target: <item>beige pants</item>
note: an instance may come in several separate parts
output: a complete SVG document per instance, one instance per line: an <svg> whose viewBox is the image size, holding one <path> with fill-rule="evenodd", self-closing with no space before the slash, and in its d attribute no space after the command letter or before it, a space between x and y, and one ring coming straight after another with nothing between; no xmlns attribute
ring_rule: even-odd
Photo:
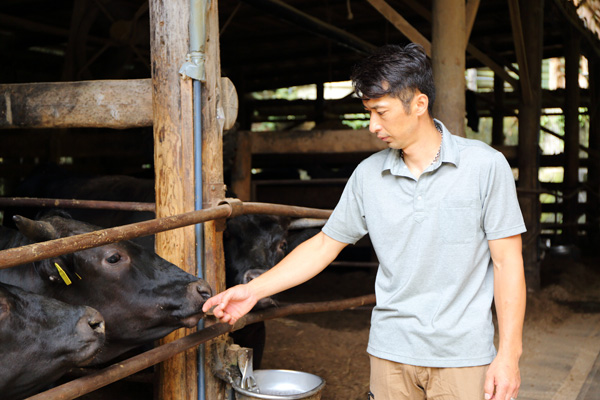
<svg viewBox="0 0 600 400"><path fill-rule="evenodd" d="M488 365L474 367L454 368L440 368L420 367L397 363L370 356L371 373L370 378L370 391L376 400L467 400L484 400L484 383Z"/></svg>

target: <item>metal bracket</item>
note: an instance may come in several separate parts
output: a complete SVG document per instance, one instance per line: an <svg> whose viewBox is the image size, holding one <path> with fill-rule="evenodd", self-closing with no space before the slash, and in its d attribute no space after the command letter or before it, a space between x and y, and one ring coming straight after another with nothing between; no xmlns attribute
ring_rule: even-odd
<svg viewBox="0 0 600 400"><path fill-rule="evenodd" d="M252 349L238 346L240 345L233 344L231 338L224 340L216 340L210 344L213 357L212 371L215 376L231 385L241 387L243 380L243 370L249 367L251 371L252 355ZM246 376L247 380L250 377Z"/></svg>
<svg viewBox="0 0 600 400"><path fill-rule="evenodd" d="M186 55L186 61L180 68L179 72L182 76L191 78L202 82L206 82L206 71L205 66L206 54L201 52L194 51Z"/></svg>
<svg viewBox="0 0 600 400"><path fill-rule="evenodd" d="M242 214L243 212L243 203L240 199L234 198L226 198L224 199L219 201L217 205L221 205L228 204L231 208L231 213L228 218L230 218L238 216Z"/></svg>

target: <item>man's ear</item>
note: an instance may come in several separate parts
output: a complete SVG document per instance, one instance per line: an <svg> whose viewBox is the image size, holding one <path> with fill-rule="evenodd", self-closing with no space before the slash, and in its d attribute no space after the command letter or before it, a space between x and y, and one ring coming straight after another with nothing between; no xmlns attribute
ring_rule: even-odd
<svg viewBox="0 0 600 400"><path fill-rule="evenodd" d="M415 112L417 116L420 116L428 113L428 107L429 101L428 96L418 91L417 90L414 96L412 105L413 109L412 111Z"/></svg>

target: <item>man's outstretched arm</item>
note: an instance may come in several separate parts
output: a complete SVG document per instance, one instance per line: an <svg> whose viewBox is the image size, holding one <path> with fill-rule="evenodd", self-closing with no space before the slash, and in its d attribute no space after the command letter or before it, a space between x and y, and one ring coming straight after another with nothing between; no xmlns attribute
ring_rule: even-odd
<svg viewBox="0 0 600 400"><path fill-rule="evenodd" d="M212 312L221 322L233 324L252 309L258 300L280 292L305 282L318 274L330 264L347 244L333 239L321 232L297 247L274 267L246 284L233 287L214 296L206 301L203 307L204 312L208 311L211 307L215 307Z"/></svg>

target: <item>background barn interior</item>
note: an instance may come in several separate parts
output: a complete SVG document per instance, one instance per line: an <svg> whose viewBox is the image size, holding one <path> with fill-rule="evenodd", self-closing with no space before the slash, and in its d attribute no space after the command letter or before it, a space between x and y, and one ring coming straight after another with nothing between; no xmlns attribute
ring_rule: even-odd
<svg viewBox="0 0 600 400"><path fill-rule="evenodd" d="M593 282L597 264L585 260L596 259L600 235L600 130L600 72L599 5L597 1L538 0L534 1L468 0L467 7L478 4L465 54L465 134L500 148L514 168L529 232L525 237L528 283L534 297L552 288L553 299L586 301L589 306L600 300L598 292L588 292L579 285ZM380 147L364 129L368 120L360 102L351 97L347 81L352 65L373 47L388 43L406 43L410 25L428 41L433 37L432 20L449 18L457 1L371 0L242 0L218 0L218 24L209 36L217 34L220 75L231 79L240 105L234 127L224 132L221 146L224 176L209 183L225 183L240 199L333 209L348 176L359 161ZM152 127L152 75L161 77L162 69L178 70L185 60L176 65L152 64L152 21L175 21L174 16L151 16L154 3L141 0L4 0L0 6L0 156L0 195L11 196L18 182L42 164L53 163L78 173L131 175L152 178L158 171L170 175L156 163L156 127ZM345 251L337 262L336 272L368 283L351 291L356 294L368 293L376 262L367 239ZM111 128L93 118L94 99L98 109L107 106L95 96L85 104L79 91L123 101L112 113ZM115 88L65 86L26 86L35 82L90 82L115 81ZM136 98L134 113L140 118L127 126L117 126L115 114L126 109L127 97ZM559 296L555 286L561 278L571 282ZM79 127L60 119L80 117ZM364 387L352 388L360 399ZM179 180L176 172L165 180ZM550 312L546 303L539 311ZM392 10L377 11L388 4Z"/></svg>

